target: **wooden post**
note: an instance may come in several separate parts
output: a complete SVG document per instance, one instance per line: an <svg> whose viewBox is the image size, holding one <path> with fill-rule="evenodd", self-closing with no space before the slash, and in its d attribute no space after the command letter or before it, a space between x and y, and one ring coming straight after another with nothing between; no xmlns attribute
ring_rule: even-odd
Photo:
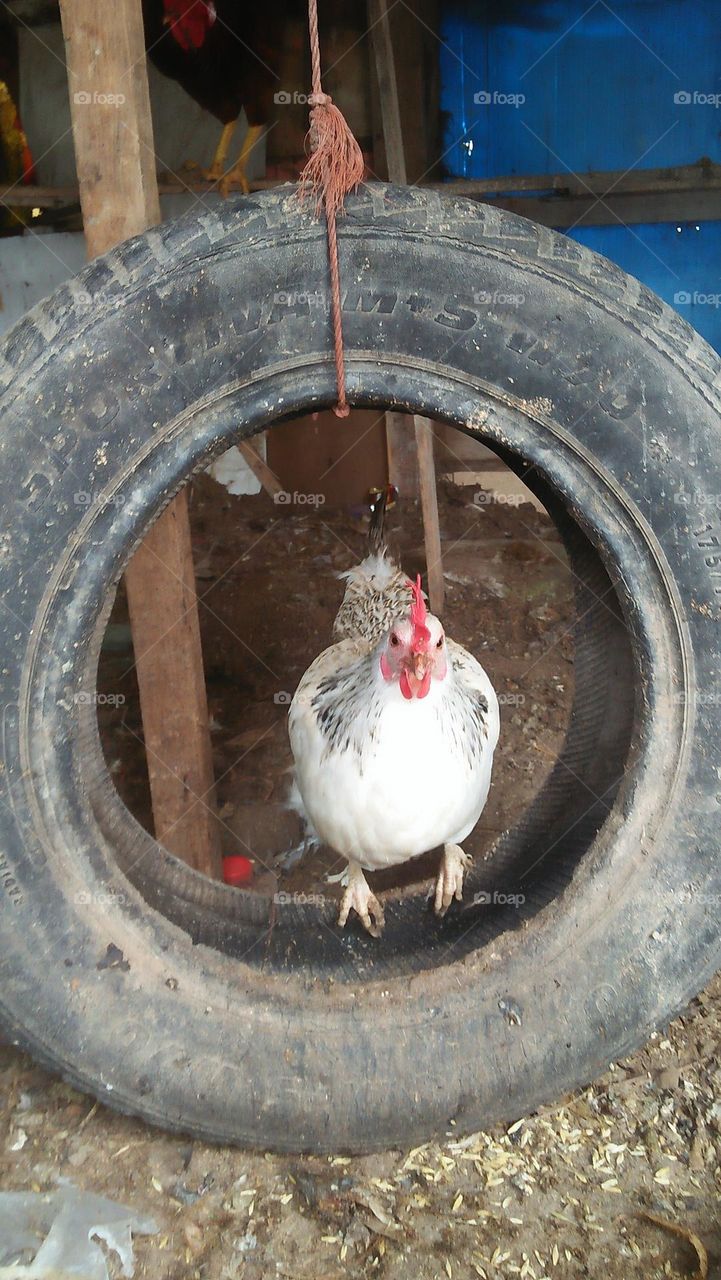
<svg viewBox="0 0 721 1280"><path fill-rule="evenodd" d="M431 419L416 415L414 421L420 480L421 507L423 520L429 596L432 612L442 616L445 599L434 455L434 425Z"/></svg>
<svg viewBox="0 0 721 1280"><path fill-rule="evenodd" d="M270 497L275 499L279 493L283 493L283 487L278 478L259 453L254 441L243 441L238 444L238 448L248 466L265 491Z"/></svg>
<svg viewBox="0 0 721 1280"><path fill-rule="evenodd" d="M378 85L387 170L390 181L405 185L407 181L406 159L403 139L395 60L393 50L387 0L369 0L369 21Z"/></svg>
<svg viewBox="0 0 721 1280"><path fill-rule="evenodd" d="M398 413L386 413L386 431L389 462L389 479L398 489L401 496L416 495L420 489L428 574L428 591L432 613L441 614L444 602L443 575L434 464L432 427L427 419L415 417L414 421L417 458L413 459L409 435ZM403 138L400 103L387 0L369 0L369 18L378 84L388 174L390 181L402 184L407 182L406 158Z"/></svg>
<svg viewBox="0 0 721 1280"><path fill-rule="evenodd" d="M382 121L383 136L388 176L391 181L405 184L407 180L395 62L393 55L389 18L386 0L369 0L368 13ZM389 481L397 487L403 500L419 497L419 473L413 447L413 435L406 415L388 411L385 416L385 424L388 458Z"/></svg>
<svg viewBox="0 0 721 1280"><path fill-rule="evenodd" d="M397 488L403 499L416 501L420 495L419 465L413 430L413 420L410 415L388 410L385 414L385 429L388 466L388 479Z"/></svg>
<svg viewBox="0 0 721 1280"><path fill-rule="evenodd" d="M179 495L157 522L127 569L126 579L152 799L156 839L196 869L217 878L221 873L220 837L214 806L212 760L186 494ZM106 6L95 0L61 0L61 17L66 46L73 134L88 255L90 259L161 220L155 166L156 162L149 100L141 0L115 0Z"/></svg>

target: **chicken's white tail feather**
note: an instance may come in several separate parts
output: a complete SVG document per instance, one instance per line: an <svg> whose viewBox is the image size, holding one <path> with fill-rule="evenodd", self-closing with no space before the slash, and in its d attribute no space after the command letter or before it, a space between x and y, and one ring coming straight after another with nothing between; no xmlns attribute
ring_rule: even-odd
<svg viewBox="0 0 721 1280"><path fill-rule="evenodd" d="M359 588L365 587L369 592L381 590L390 584L399 572L398 566L388 557L387 552L384 550L378 553L368 555L364 560L349 570L341 572L337 575L339 579L344 580Z"/></svg>
<svg viewBox="0 0 721 1280"><path fill-rule="evenodd" d="M310 850L318 847L321 842L319 837L305 808L294 771L292 771L292 781L283 807L296 813L300 819L302 826L302 835L298 844L283 852L274 859L276 866L283 870L289 870Z"/></svg>

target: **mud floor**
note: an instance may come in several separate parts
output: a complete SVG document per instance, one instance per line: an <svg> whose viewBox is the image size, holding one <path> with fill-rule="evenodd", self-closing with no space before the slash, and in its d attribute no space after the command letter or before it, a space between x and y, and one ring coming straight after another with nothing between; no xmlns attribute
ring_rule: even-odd
<svg viewBox="0 0 721 1280"><path fill-rule="evenodd" d="M158 1234L134 1238L138 1280L342 1280L346 1277L385 1277L389 1280L481 1280L522 1277L532 1280L659 1280L721 1276L721 981L716 980L687 1013L633 1057L615 1064L592 1086L510 1126L459 1138L450 1130L443 1142L366 1157L280 1157L219 1148L151 1131L141 1122L116 1115L55 1080L14 1049L0 1047L0 1188L51 1191L62 1178L154 1217Z"/></svg>

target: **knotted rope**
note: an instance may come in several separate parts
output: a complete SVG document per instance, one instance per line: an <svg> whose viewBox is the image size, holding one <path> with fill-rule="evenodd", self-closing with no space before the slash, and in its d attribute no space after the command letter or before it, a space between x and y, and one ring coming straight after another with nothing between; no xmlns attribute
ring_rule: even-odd
<svg viewBox="0 0 721 1280"><path fill-rule="evenodd" d="M311 199L314 203L317 218L324 212L326 220L331 290L331 307L338 399L333 411L341 418L347 417L350 411L346 398L339 264L336 217L342 211L346 194L356 189L364 175L364 164L361 151L343 115L322 88L317 6L317 0L309 0L309 26L312 74L312 91L310 97L310 127L307 137L310 155L300 177L299 198L303 201Z"/></svg>

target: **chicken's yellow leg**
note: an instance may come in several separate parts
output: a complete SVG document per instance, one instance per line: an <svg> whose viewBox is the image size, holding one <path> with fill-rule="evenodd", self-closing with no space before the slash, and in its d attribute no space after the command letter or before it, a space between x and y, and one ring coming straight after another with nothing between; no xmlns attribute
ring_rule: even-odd
<svg viewBox="0 0 721 1280"><path fill-rule="evenodd" d="M210 168L203 174L207 181L218 182L223 177L228 152L237 124L237 119L224 125Z"/></svg>
<svg viewBox="0 0 721 1280"><path fill-rule="evenodd" d="M233 185L238 185L246 195L249 191L249 183L245 171L245 167L250 154L258 139L262 136L263 130L262 126L249 126L246 133L238 158L233 166L223 177L220 183L220 190L222 195L226 196Z"/></svg>

